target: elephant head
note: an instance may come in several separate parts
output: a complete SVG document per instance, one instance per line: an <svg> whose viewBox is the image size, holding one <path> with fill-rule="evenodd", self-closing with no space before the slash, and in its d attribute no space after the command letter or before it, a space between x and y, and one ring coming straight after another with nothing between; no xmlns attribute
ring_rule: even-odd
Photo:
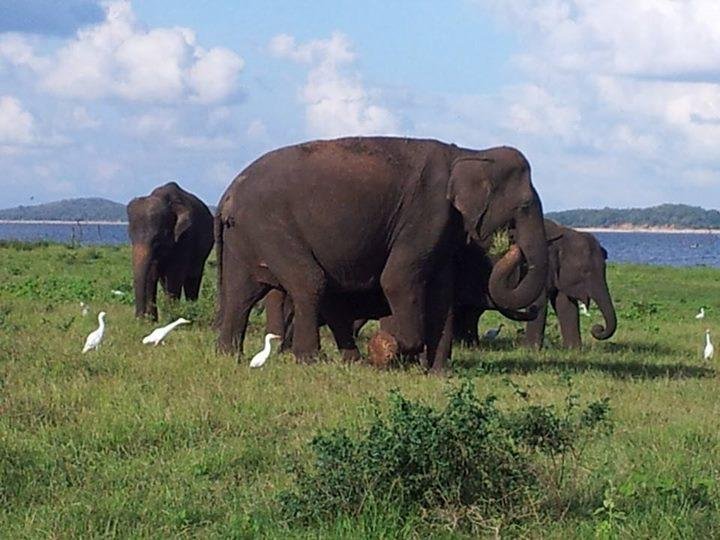
<svg viewBox="0 0 720 540"><path fill-rule="evenodd" d="M538 297L545 284L547 268L547 250L541 202L531 182L529 163L519 151L509 147L500 147L482 151L465 153L452 163L447 195L449 200L462 216L466 233L470 240L481 246L486 245L493 232L502 227L506 226L515 228L515 245L494 265L488 281L488 290L494 304L500 308L514 310L528 306ZM523 261L525 271L521 280L513 279Z"/></svg>
<svg viewBox="0 0 720 540"><path fill-rule="evenodd" d="M606 326L595 324L591 330L593 337L600 340L608 339L614 334L617 324L615 309L608 289L606 277L606 266L607 252L593 235L561 226L550 220L545 220L549 257L548 286L555 288L571 298L589 305L591 300L595 302L603 315Z"/></svg>
<svg viewBox="0 0 720 540"><path fill-rule="evenodd" d="M157 320L156 289L163 259L191 225L191 211L181 199L173 195L173 187L180 188L174 182L154 190L150 195L133 199L127 206L127 212L129 223L128 229L132 245L132 253L136 316L148 315Z"/></svg>

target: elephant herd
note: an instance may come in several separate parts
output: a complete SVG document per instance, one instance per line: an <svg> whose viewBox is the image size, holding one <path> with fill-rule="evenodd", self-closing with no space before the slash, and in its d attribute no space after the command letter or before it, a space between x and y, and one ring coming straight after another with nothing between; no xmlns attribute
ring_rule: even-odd
<svg viewBox="0 0 720 540"><path fill-rule="evenodd" d="M477 151L433 140L384 137L353 137L303 143L268 152L243 170L222 194L214 219L205 204L173 182L155 189L149 196L134 199L128 204L129 232L132 244L136 315L157 318L156 293L158 280L171 298L197 299L205 260L215 243L218 268L217 328L219 352L241 353L251 308L265 297L268 332L282 334L298 360L309 360L319 352L319 327L327 323L344 358L359 359L355 336L366 319L379 319L381 331L393 353L404 358L420 358L430 371L443 371L455 341L478 344L478 320L485 310L496 310L510 319L527 321L526 345L542 346L548 300L556 311L565 347L580 347L578 302L595 302L604 316L604 325L594 325L591 332L596 339L608 339L616 329L616 318L605 275L606 252L593 236L544 220L541 201L531 182L530 164L520 151L506 146ZM497 254L490 248L496 231L507 230L510 244L505 253Z"/></svg>

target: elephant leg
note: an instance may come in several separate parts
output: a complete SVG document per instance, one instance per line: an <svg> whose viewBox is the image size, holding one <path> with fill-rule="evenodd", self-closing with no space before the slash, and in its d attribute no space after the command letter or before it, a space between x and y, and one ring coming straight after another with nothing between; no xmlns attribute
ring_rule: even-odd
<svg viewBox="0 0 720 540"><path fill-rule="evenodd" d="M267 293L270 286L253 281L247 273L243 272L226 277L223 282L223 289L219 294L223 295L222 310L220 317L218 344L219 352L228 354L237 353L242 354L244 339L251 310L255 303ZM232 279L233 283L227 283Z"/></svg>
<svg viewBox="0 0 720 540"><path fill-rule="evenodd" d="M275 334L280 336L284 336L285 330L285 322L283 309L286 296L284 291L277 289L270 290L264 299L266 320L266 334Z"/></svg>
<svg viewBox="0 0 720 540"><path fill-rule="evenodd" d="M146 286L145 295L146 301L145 314L149 316L154 321L158 321L157 296L158 278L157 273L153 272L146 281L145 288Z"/></svg>
<svg viewBox="0 0 720 540"><path fill-rule="evenodd" d="M166 269L164 282L165 286L164 287L166 295L170 300L179 300L182 292L182 287L185 281L185 275L181 268L171 266Z"/></svg>
<svg viewBox="0 0 720 540"><path fill-rule="evenodd" d="M320 347L318 321L320 303L324 288L324 281L316 280L309 289L301 290L290 289L294 306L294 325L292 351L297 360L306 361L316 355L319 351Z"/></svg>
<svg viewBox="0 0 720 540"><path fill-rule="evenodd" d="M411 275L409 268L413 267L415 261L411 261L404 257L391 255L381 275L381 286L390 306L392 314L392 334L397 343L400 354L411 355L420 353L424 348L426 295L426 286L424 280L416 273Z"/></svg>
<svg viewBox="0 0 720 540"><path fill-rule="evenodd" d="M558 292L554 305L555 310L557 314L564 347L571 349L576 349L581 347L579 312L577 302L561 292Z"/></svg>
<svg viewBox="0 0 720 540"><path fill-rule="evenodd" d="M474 306L459 306L454 309L453 324L453 341L461 344L466 347L478 347L479 343L478 323L480 318L484 311L484 309Z"/></svg>
<svg viewBox="0 0 720 540"><path fill-rule="evenodd" d="M426 361L429 368L433 373L443 373L452 354L453 326L454 321L452 308L454 285L454 265L446 264L430 282L426 305L427 320L426 331Z"/></svg>
<svg viewBox="0 0 720 540"><path fill-rule="evenodd" d="M191 301L197 301L200 291L202 278L202 274L197 276L187 277L185 280L183 287L186 300Z"/></svg>
<svg viewBox="0 0 720 540"><path fill-rule="evenodd" d="M342 355L344 360L350 362L358 361L361 357L355 341L353 330L353 317L347 313L346 307L340 302L329 299L323 300L322 315L332 333L338 348Z"/></svg>
<svg viewBox="0 0 720 540"><path fill-rule="evenodd" d="M547 315L547 301L548 303L547 293L543 291L540 297L531 305L537 307L537 314L536 318L526 323L526 331L524 341L525 346L531 348L538 350L542 348L543 344ZM553 296L553 306L555 304Z"/></svg>

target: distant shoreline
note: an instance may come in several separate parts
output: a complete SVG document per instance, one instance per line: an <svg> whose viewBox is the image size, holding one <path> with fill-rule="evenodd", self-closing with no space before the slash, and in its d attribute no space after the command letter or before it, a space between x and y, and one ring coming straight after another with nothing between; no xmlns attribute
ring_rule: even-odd
<svg viewBox="0 0 720 540"><path fill-rule="evenodd" d="M110 221L94 220L90 221L78 220L74 221L60 220L8 220L0 219L0 224L36 224L59 225L126 225L129 223L125 221Z"/></svg>
<svg viewBox="0 0 720 540"><path fill-rule="evenodd" d="M686 229L664 228L657 227L639 228L610 228L590 227L586 228L578 227L573 227L578 231L591 233L598 232L623 233L656 233L679 234L720 234L720 229Z"/></svg>
<svg viewBox="0 0 720 540"><path fill-rule="evenodd" d="M620 228L614 227L605 228L599 227L572 227L579 231L594 233L594 232L625 233L657 233L680 234L720 234L720 229L684 229L653 227L640 227L632 228L624 227ZM92 226L97 225L128 225L127 221L113 221L97 220L87 221L49 220L10 220L0 219L0 224L66 225Z"/></svg>

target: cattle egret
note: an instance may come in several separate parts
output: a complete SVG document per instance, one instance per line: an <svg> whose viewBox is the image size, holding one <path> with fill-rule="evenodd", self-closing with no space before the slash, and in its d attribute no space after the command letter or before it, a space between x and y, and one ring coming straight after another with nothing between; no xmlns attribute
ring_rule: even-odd
<svg viewBox="0 0 720 540"><path fill-rule="evenodd" d="M91 350L98 348L100 344L104 334L105 327L104 318L106 314L104 311L101 311L98 316L98 321L99 325L97 329L90 333L87 337L82 353L85 353Z"/></svg>
<svg viewBox="0 0 720 540"><path fill-rule="evenodd" d="M83 302L81 300L80 304L82 317L83 316L87 316L89 312L89 306Z"/></svg>
<svg viewBox="0 0 720 540"><path fill-rule="evenodd" d="M125 295L125 292L115 289L116 290L112 290L111 293L116 296L120 297Z"/></svg>
<svg viewBox="0 0 720 540"><path fill-rule="evenodd" d="M156 346L176 327L182 324L186 324L192 322L188 320L181 317L175 321L163 327L158 328L154 330L148 335L142 339L142 343L145 344L152 343Z"/></svg>
<svg viewBox="0 0 720 540"><path fill-rule="evenodd" d="M489 340L487 341L493 340L498 336L503 326L502 322L497 328L491 329L490 329L484 333L483 338L485 340Z"/></svg>
<svg viewBox="0 0 720 540"><path fill-rule="evenodd" d="M700 313L696 314L695 318L701 320L699 319L704 319L705 316L705 312L704 307L701 307L699 312Z"/></svg>
<svg viewBox="0 0 720 540"><path fill-rule="evenodd" d="M280 339L281 336L274 334L267 334L265 337L265 343L264 348L253 357L250 363L250 367L253 368L261 367L265 363L269 356L271 351L271 339Z"/></svg>
<svg viewBox="0 0 720 540"><path fill-rule="evenodd" d="M706 342L704 352L704 360L709 360L713 358L714 354L714 347L710 340L710 334L709 329L706 329L705 338L706 336Z"/></svg>
<svg viewBox="0 0 720 540"><path fill-rule="evenodd" d="M580 313L585 316L590 316L590 314L586 305L582 302L578 302L579 307L580 309Z"/></svg>

